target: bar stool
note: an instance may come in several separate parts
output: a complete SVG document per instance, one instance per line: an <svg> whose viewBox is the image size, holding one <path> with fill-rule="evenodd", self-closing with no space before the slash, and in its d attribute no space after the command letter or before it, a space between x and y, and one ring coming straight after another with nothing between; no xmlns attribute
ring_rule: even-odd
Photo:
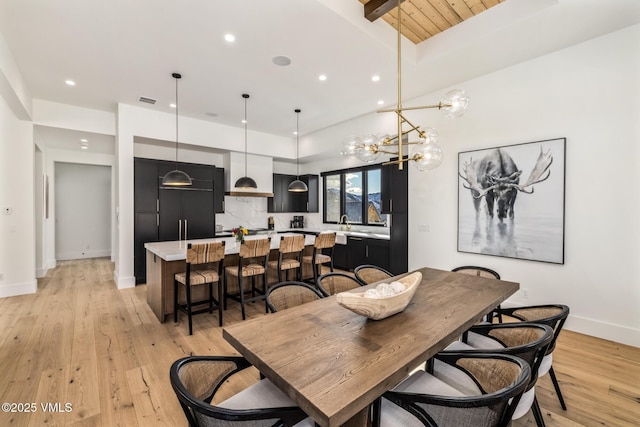
<svg viewBox="0 0 640 427"><path fill-rule="evenodd" d="M227 309L227 297L237 301L241 303L242 319L246 320L245 309L245 302L250 302L258 300L265 299L265 295L267 286L267 262L270 251L270 238L263 238L259 239L247 239L240 245L238 265L229 266L225 267L224 294L224 308ZM228 286L228 279L229 275L236 277L238 285L238 293L229 293ZM244 277L251 277L251 297L246 298L245 293L249 290L244 288ZM263 276L263 290L259 291L256 287L256 277ZM255 294L260 292L260 296ZM265 302L265 311L267 310Z"/></svg>
<svg viewBox="0 0 640 427"><path fill-rule="evenodd" d="M319 274L320 265L323 264L330 263L330 271L334 272L333 261L333 254L336 238L336 233L330 232L326 233L320 233L315 238L313 252L311 256L303 256L303 263L311 265L314 274L313 283L316 284L320 273ZM329 255L324 254L322 250L329 250Z"/></svg>
<svg viewBox="0 0 640 427"><path fill-rule="evenodd" d="M288 270L297 269L297 280L301 281L301 266L302 254L305 244L305 236L298 234L300 235L282 236L280 242L278 260L270 261L267 263L268 267L277 270L278 276L278 282L282 282L282 271L285 270L285 279L288 280Z"/></svg>
<svg viewBox="0 0 640 427"><path fill-rule="evenodd" d="M178 322L178 310L183 311L188 315L189 335L192 335L192 315L207 312L213 312L214 306L214 302L218 309L219 327L223 325L222 314L222 307L220 303L220 299L222 295L222 268L224 256L225 241L200 244L188 244L186 255L186 272L174 274L174 322ZM191 296L191 290L193 286L208 285L208 299L199 301L193 302ZM178 299L180 285L186 286L186 304L179 304ZM209 304L207 308L199 309L197 312L192 310L193 305ZM212 288L213 283L217 283L218 287L217 294L217 300L213 297ZM217 263L217 268L213 269L205 264ZM201 266L204 268L196 269Z"/></svg>

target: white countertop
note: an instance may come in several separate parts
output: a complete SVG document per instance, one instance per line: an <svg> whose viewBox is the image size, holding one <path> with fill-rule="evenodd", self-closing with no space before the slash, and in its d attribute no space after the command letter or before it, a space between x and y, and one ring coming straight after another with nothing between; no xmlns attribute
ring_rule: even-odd
<svg viewBox="0 0 640 427"><path fill-rule="evenodd" d="M166 261L186 260L186 248L189 243L201 243L225 241L225 255L236 254L239 252L239 246L234 237L225 237L219 238L199 239L176 241L155 242L145 243L145 249L156 255ZM294 235L297 233L274 233L271 237L271 249L279 249L280 240L280 236ZM315 235L305 235L305 245L313 245L315 240ZM245 236L245 240L257 239L267 237L268 235Z"/></svg>

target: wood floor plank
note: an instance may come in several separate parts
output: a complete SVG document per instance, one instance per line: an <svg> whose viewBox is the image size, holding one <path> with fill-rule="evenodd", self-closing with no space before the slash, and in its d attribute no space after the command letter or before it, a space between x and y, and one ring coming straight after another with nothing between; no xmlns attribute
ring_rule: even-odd
<svg viewBox="0 0 640 427"><path fill-rule="evenodd" d="M216 314L200 314L193 317L193 335L189 337L185 314L181 314L178 323L171 321L161 324L146 303L146 287L142 285L119 291L113 281L113 264L108 258L63 261L38 282L38 291L34 294L0 299L0 381L0 394L4 402L71 403L73 410L68 413L0 413L0 426L33 426L37 425L87 427L186 425L186 420L169 382L169 369L174 360L193 354L238 354L222 337ZM547 427L640 426L640 349L563 330L554 353L554 366L568 409L562 410L548 375L539 379L535 389ZM220 392L223 400L260 379L258 371L251 368L227 382ZM225 326L241 321L239 303L231 301L223 316ZM259 303L247 304L247 317L264 316L264 305ZM531 413L513 423L514 427L535 427L535 420Z"/></svg>

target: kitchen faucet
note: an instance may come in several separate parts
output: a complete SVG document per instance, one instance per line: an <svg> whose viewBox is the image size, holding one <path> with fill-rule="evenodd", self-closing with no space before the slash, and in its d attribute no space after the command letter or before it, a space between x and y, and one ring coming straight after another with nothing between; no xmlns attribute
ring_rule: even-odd
<svg viewBox="0 0 640 427"><path fill-rule="evenodd" d="M345 213L344 215L342 215L338 224L340 225L339 230L342 231L343 229L343 220L345 221L344 223L346 223L346 229L348 232L351 228L351 224L349 222L348 217Z"/></svg>

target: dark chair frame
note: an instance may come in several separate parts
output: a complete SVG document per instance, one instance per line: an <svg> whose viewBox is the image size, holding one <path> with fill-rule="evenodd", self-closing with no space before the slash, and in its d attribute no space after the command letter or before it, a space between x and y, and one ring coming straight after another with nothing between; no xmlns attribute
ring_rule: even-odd
<svg viewBox="0 0 640 427"><path fill-rule="evenodd" d="M569 306L558 304L547 304L543 305L525 306L519 307L503 308L497 307L499 322L502 322L502 315L508 316L520 320L525 323L536 323L548 325L553 329L554 333L552 341L548 347L546 354L551 354L555 348L557 339L570 312ZM557 308L561 310L558 315L532 320L527 320L513 313L519 310L528 309L538 309L541 308ZM552 382L560 403L563 410L567 409L563 396L552 365L549 370L549 372Z"/></svg>
<svg viewBox="0 0 640 427"><path fill-rule="evenodd" d="M224 309L227 310L227 299L229 298L238 302L241 304L241 308L242 320L246 320L245 303L247 303L265 299L266 291L268 287L268 266L269 252L262 256L245 258L241 256L239 251L238 256L238 263L237 267L238 271L237 276L239 290L237 294L229 294L227 289L228 277L226 270L225 270L224 293ZM244 277L242 275L242 270L244 266L244 260L256 259L256 264L260 264L264 268L263 277L263 284L264 288L261 292L256 286L256 277L259 275L251 275L251 297L246 297L245 294L249 289L245 290L243 285L244 281ZM262 262L258 262L258 258L262 258ZM265 304L265 312L267 312L266 302ZM271 241L270 236L267 240Z"/></svg>
<svg viewBox="0 0 640 427"><path fill-rule="evenodd" d="M499 281L502 277L495 271L486 267L470 265L465 265L461 266L452 269L451 272L458 272L462 270L478 270L483 271L492 275ZM491 322L493 312L487 316L487 321ZM502 319L501 314L498 314L498 318L500 323L502 323ZM498 312L502 306L498 305L494 311Z"/></svg>
<svg viewBox="0 0 640 427"><path fill-rule="evenodd" d="M531 376L531 369L528 363L522 359L511 355L475 352L440 352L433 357L445 363L454 365L461 358L496 359L506 360L518 365L521 370L515 382L508 388L504 388L495 392L477 396L459 397L392 391L385 392L382 397L401 407L413 415L426 426L437 427L435 420L422 408L418 404L425 404L457 408L476 408L488 406L507 401L498 426L505 427L510 425L512 416L523 393L527 387ZM381 400L377 399L373 406L373 426L380 426Z"/></svg>
<svg viewBox="0 0 640 427"><path fill-rule="evenodd" d="M271 293L280 288L288 286L298 286L303 287L311 291L315 294L321 299L325 297L317 288L307 283L299 281L285 281L272 286L268 289L266 297L266 302L269 309L273 314L278 311L276 307L271 303L270 297Z"/></svg>
<svg viewBox="0 0 640 427"><path fill-rule="evenodd" d="M238 410L219 407L210 404L217 391L232 375L252 366L245 358L237 356L190 356L175 360L170 369L170 381L190 426L196 427L200 425L194 414L198 413L211 418L228 421L237 421L240 426L243 421L270 419L280 419L281 423L276 425L292 426L306 418L306 413L298 407L259 408ZM179 373L181 368L190 363L203 361L215 363L217 361L235 363L235 368L220 378L213 388L211 395L205 397L201 400L189 392L180 379Z"/></svg>
<svg viewBox="0 0 640 427"><path fill-rule="evenodd" d="M192 315L208 312L212 313L215 307L218 309L219 326L223 326L223 313L221 301L223 293L223 276L222 272L224 260L224 255L221 260L198 264L186 262L185 282L186 294L186 304L179 304L178 299L180 283L174 277L174 322L178 323L178 311L184 312L188 317L188 321L189 335L192 335ZM197 301L191 301L191 287L190 283L193 265L203 265L208 264L217 262L218 272L217 290L218 296L217 301L213 296L213 282L208 282L203 285L208 285L208 299ZM194 311L192 307L200 305L208 303L208 307ZM190 242L187 246L187 252L191 249L193 245ZM224 248L226 242L222 241L222 247Z"/></svg>
<svg viewBox="0 0 640 427"><path fill-rule="evenodd" d="M311 258L311 267L314 275L313 280L313 284L317 283L318 278L320 274L320 264L316 263L316 258L318 254L322 254L326 255L324 252L325 248L329 250L330 264L330 272L334 272L334 258L333 254L335 245L335 232L334 235L334 241L333 246L328 247L318 248L315 241ZM319 236L320 235L316 235L316 242Z"/></svg>
<svg viewBox="0 0 640 427"><path fill-rule="evenodd" d="M389 276L389 278L394 276L392 273L381 267L371 264L365 264L357 266L354 270L354 273L357 280L361 282L364 285L370 284L364 280L360 275L359 272L364 269L369 268L375 269Z"/></svg>
<svg viewBox="0 0 640 427"><path fill-rule="evenodd" d="M538 370L544 356L553 339L553 329L547 325L536 323L529 323L519 322L517 323L491 324L482 324L473 326L466 332L471 332L486 336L499 342L503 345L496 337L489 335L492 330L499 329L512 329L526 327L540 328L545 330L544 335L539 340L523 345L494 349L455 350L459 353L469 354L480 353L503 354L515 356L523 359L531 366L531 377L525 391L527 391L534 387L538 378ZM536 397L535 397L531 408L538 427L544 427L545 423ZM432 370L432 359L427 362L427 371ZM466 333L462 335L465 342ZM447 350L441 353L449 353Z"/></svg>
<svg viewBox="0 0 640 427"><path fill-rule="evenodd" d="M331 273L326 273L318 277L316 284L317 288L322 294L325 298L334 294L328 292L328 290L323 287L322 283L325 278L337 277L344 278L351 281L356 285L353 289L357 289L357 288L365 285L360 281L356 278L352 276L345 273L339 272L329 272Z"/></svg>

